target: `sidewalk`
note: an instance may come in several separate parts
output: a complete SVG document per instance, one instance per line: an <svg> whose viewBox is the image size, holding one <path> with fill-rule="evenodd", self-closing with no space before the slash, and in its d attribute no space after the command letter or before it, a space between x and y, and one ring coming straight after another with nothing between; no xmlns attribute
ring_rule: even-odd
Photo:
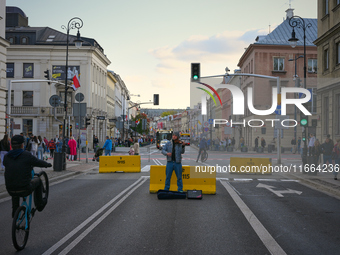
<svg viewBox="0 0 340 255"><path fill-rule="evenodd" d="M99 167L99 166L98 162L94 162L90 159L89 159L87 164L85 159L80 160L82 161L69 161L67 160L66 166L66 170L60 171L55 171L53 170L53 166L51 168L42 168L38 167L34 168L35 172L39 172L43 170L47 173L50 183L51 183L64 179L68 177L86 172ZM8 195L6 190L5 183L4 175L4 171L0 170L0 198L6 197ZM49 159L46 161L50 163L53 165L53 160L54 159Z"/></svg>

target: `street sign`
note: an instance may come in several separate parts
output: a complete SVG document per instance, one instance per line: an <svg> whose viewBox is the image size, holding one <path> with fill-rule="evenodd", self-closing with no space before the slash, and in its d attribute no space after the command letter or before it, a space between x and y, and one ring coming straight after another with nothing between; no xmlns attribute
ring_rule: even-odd
<svg viewBox="0 0 340 255"><path fill-rule="evenodd" d="M80 114L80 117L84 117L86 115L86 111L87 103L74 103L73 106L73 116L75 117L79 117ZM80 109L80 113L79 115L79 111Z"/></svg>
<svg viewBox="0 0 340 255"><path fill-rule="evenodd" d="M204 131L207 132L209 131L209 128L204 128Z"/></svg>
<svg viewBox="0 0 340 255"><path fill-rule="evenodd" d="M84 94L82 93L78 93L75 95L75 99L79 102L82 102L84 99Z"/></svg>
<svg viewBox="0 0 340 255"><path fill-rule="evenodd" d="M209 124L213 124L213 119L209 119L208 122Z"/></svg>
<svg viewBox="0 0 340 255"><path fill-rule="evenodd" d="M209 126L209 122L207 121L206 120L203 124L204 127L208 127Z"/></svg>
<svg viewBox="0 0 340 255"><path fill-rule="evenodd" d="M105 116L97 116L97 119L100 120L105 120Z"/></svg>
<svg viewBox="0 0 340 255"><path fill-rule="evenodd" d="M61 102L61 98L57 95L52 95L49 100L49 102L52 107L56 107L60 106Z"/></svg>
<svg viewBox="0 0 340 255"><path fill-rule="evenodd" d="M275 111L275 114L280 115L281 115L281 105L277 105L277 107Z"/></svg>
<svg viewBox="0 0 340 255"><path fill-rule="evenodd" d="M275 128L278 129L289 129L289 127L286 127L282 126L281 122L284 120L289 119L289 116L287 115L276 115L276 119L279 119L279 121L275 121ZM288 123L284 123L286 126L290 123L286 122Z"/></svg>

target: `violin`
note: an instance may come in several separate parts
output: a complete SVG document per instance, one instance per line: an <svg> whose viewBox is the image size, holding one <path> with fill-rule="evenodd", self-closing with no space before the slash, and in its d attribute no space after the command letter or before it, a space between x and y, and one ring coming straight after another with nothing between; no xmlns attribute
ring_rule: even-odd
<svg viewBox="0 0 340 255"><path fill-rule="evenodd" d="M178 139L173 141L175 142L173 143L177 144L181 144L183 146L187 145L185 143L185 142Z"/></svg>

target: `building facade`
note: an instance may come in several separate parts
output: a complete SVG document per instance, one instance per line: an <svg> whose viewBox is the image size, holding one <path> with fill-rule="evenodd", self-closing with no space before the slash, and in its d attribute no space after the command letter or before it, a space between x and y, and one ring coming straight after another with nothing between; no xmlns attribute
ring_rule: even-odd
<svg viewBox="0 0 340 255"><path fill-rule="evenodd" d="M319 137L323 142L329 134L334 141L340 137L340 0L318 0L318 37L315 41L318 53L318 73L317 94L318 102L317 113L320 123L317 128L317 137Z"/></svg>

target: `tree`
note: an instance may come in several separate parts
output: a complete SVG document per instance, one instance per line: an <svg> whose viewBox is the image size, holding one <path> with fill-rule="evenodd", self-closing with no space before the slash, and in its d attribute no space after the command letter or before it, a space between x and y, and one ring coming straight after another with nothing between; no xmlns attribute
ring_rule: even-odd
<svg viewBox="0 0 340 255"><path fill-rule="evenodd" d="M131 121L134 121L137 125L138 126L132 127L131 128L134 132L138 132L140 134L144 134L142 133L149 134L149 124L150 120L148 119L146 114L145 113L141 113L135 116L136 117L131 116ZM147 125L146 129L142 129L142 119L146 119L147 121ZM139 122L138 124L136 122L140 121Z"/></svg>
<svg viewBox="0 0 340 255"><path fill-rule="evenodd" d="M170 111L166 111L161 114L161 117L164 117L169 115L173 115L177 113L176 111L172 110Z"/></svg>

